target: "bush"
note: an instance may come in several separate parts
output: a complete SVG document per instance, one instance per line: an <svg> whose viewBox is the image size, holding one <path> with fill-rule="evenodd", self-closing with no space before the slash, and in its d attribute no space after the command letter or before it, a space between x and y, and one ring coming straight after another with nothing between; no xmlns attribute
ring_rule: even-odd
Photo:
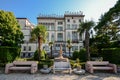
<svg viewBox="0 0 120 80"><path fill-rule="evenodd" d="M16 47L0 47L0 63L5 63L14 61L16 57L20 55L20 48Z"/></svg>
<svg viewBox="0 0 120 80"><path fill-rule="evenodd" d="M39 60L38 51L39 50L36 50L33 57L34 60Z"/></svg>
<svg viewBox="0 0 120 80"><path fill-rule="evenodd" d="M74 51L73 54L72 59L75 60L77 59L75 58L79 58L80 54L79 56L79 51Z"/></svg>
<svg viewBox="0 0 120 80"><path fill-rule="evenodd" d="M40 60L38 64L38 68L41 69L39 68L43 68L43 65L48 65L48 67L51 67L53 65L53 61L51 60Z"/></svg>
<svg viewBox="0 0 120 80"><path fill-rule="evenodd" d="M75 60L78 58L79 58L81 62L85 62L86 60L86 50L84 49L79 50L81 51L74 51L73 54L72 59Z"/></svg>
<svg viewBox="0 0 120 80"><path fill-rule="evenodd" d="M41 60L45 60L46 58L46 54L45 50L42 50L40 56L41 54ZM33 57L34 60L39 60L38 51L39 50L36 50Z"/></svg>
<svg viewBox="0 0 120 80"><path fill-rule="evenodd" d="M120 48L105 48L103 49L102 50L102 51L100 55L101 55L102 58L103 56L103 60L109 61L109 62L117 64L120 64Z"/></svg>
<svg viewBox="0 0 120 80"><path fill-rule="evenodd" d="M86 62L87 58L86 57L86 50L84 48L80 50L79 54L79 58L81 62Z"/></svg>

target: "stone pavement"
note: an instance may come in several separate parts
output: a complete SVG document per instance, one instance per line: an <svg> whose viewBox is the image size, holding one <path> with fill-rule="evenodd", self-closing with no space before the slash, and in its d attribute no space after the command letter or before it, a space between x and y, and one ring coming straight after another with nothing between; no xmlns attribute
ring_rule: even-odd
<svg viewBox="0 0 120 80"><path fill-rule="evenodd" d="M6 74L4 73L4 69L1 69L0 67L0 80L120 80L120 73L114 74L115 73L103 72L97 72L93 74L87 73L84 74L86 75L77 75L73 73L71 74L69 74L65 72L56 72L55 74L51 73L47 74L43 74L38 71L38 72L34 74L30 74L29 72L20 72L16 71L16 73L14 70L14 73Z"/></svg>
<svg viewBox="0 0 120 80"><path fill-rule="evenodd" d="M72 73L72 74L63 73L59 73L53 74L52 73L48 74L35 73L35 74L26 73L22 73L16 72L18 73L12 73L8 74L0 73L0 80L120 80L120 74L106 73L99 73L91 74L87 73L84 75L77 75Z"/></svg>

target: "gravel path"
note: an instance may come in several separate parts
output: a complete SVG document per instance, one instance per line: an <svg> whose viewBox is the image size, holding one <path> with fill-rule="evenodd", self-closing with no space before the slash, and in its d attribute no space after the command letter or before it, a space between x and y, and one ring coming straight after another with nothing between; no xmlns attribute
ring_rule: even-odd
<svg viewBox="0 0 120 80"><path fill-rule="evenodd" d="M84 75L69 74L64 73L60 73L52 74L53 73L47 74L36 73L34 74L24 73L20 73L16 72L18 73L12 73L8 74L0 73L0 80L120 80L120 74L105 73L99 73L91 74L87 73Z"/></svg>
<svg viewBox="0 0 120 80"><path fill-rule="evenodd" d="M77 75L73 73L71 74L66 73L62 72L60 72L62 73L58 72L55 74L49 73L51 74L43 74L39 72L35 73L36 74L31 74L28 72L16 72L8 74L4 74L4 69L1 69L0 67L0 80L120 80L120 73L115 74L106 72L105 73L103 72L99 73L101 72L97 72L93 74L87 73L84 74L86 75Z"/></svg>

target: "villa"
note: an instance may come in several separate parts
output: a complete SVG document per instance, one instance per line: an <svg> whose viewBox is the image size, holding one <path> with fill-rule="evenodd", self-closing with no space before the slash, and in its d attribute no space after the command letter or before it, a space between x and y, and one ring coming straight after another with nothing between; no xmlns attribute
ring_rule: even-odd
<svg viewBox="0 0 120 80"><path fill-rule="evenodd" d="M23 38L24 42L25 43L21 44L21 55L19 55L23 58L25 58L32 57L34 53L37 49L37 42L31 42L29 41L31 37L31 33L30 35L31 30L35 27L34 26L27 18L16 18L21 28L22 33L23 31L24 39Z"/></svg>
<svg viewBox="0 0 120 80"><path fill-rule="evenodd" d="M67 57L69 52L69 51L67 47L67 40L73 41L71 42L72 46L71 53L76 50L79 50L84 47L83 46L84 34L81 36L80 37L78 32L77 31L78 27L79 29L79 24L84 21L84 16L85 16L82 11L76 12L72 12L66 11L64 15L65 16L55 15L56 14L52 15L42 15L42 14L37 17L37 23L38 25L41 24L46 26L48 34L47 39L47 43L43 44L43 46L48 54L50 53L50 49L48 44L49 42L53 42L54 43L53 45L53 49L52 49L54 54L52 55L58 55L58 51L60 50L60 45L61 43L63 48L63 52ZM31 36L30 31L31 33L31 31L34 27L34 25L26 18L17 18L17 20L21 27L22 31L24 35L24 44L22 44L21 53L21 57L32 57L34 53L37 48L38 44L37 41L31 42L29 41Z"/></svg>

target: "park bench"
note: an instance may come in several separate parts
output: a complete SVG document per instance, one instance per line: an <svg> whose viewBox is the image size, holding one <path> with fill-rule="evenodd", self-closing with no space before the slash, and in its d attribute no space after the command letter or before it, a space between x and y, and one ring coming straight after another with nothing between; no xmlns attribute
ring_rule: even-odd
<svg viewBox="0 0 120 80"><path fill-rule="evenodd" d="M53 69L53 73L55 73L55 71L59 71L68 70L71 75L71 66L69 62L65 62L61 61L59 62L54 62Z"/></svg>
<svg viewBox="0 0 120 80"><path fill-rule="evenodd" d="M18 70L20 71L23 70L21 71L25 70L29 70L31 74L32 73L35 73L36 72L38 68L37 67L37 62L35 61L13 61L15 62L6 64L5 71L5 73L10 73L10 71L13 71Z"/></svg>
<svg viewBox="0 0 120 80"><path fill-rule="evenodd" d="M94 73L94 70L109 70L115 73L117 73L117 68L115 64L110 64L109 61L87 61L85 65L86 69L86 71L91 72L89 73Z"/></svg>

